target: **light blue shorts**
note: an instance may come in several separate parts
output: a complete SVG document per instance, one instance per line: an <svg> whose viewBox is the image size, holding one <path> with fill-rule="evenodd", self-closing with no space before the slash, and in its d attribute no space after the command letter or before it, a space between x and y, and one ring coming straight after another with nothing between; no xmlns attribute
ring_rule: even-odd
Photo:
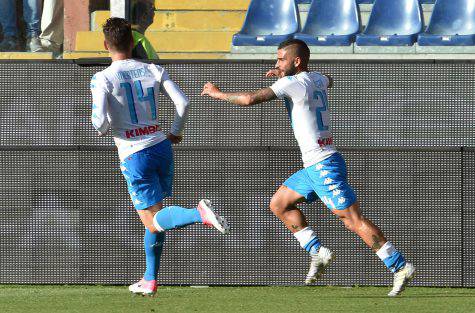
<svg viewBox="0 0 475 313"><path fill-rule="evenodd" d="M174 173L173 151L169 140L165 140L157 144L134 153L126 158L120 165L121 171L127 182L128 191L135 208L135 209L140 210L146 209L151 206L160 202L165 198L172 195L172 185Z"/></svg>
<svg viewBox="0 0 475 313"><path fill-rule="evenodd" d="M304 197L307 202L313 202L320 198L325 205L330 209L343 210L356 202L357 198L355 193L347 181L346 163L340 153L335 153L326 159L311 166L298 171L288 178L284 183L285 186L295 191Z"/></svg>

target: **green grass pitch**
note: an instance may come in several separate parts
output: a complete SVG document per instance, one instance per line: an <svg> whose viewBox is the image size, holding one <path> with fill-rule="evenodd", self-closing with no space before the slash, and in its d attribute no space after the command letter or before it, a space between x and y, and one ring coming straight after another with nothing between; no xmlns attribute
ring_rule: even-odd
<svg viewBox="0 0 475 313"><path fill-rule="evenodd" d="M266 287L214 287L204 288L160 286L155 297L146 297L129 294L126 286L49 285L0 285L0 312L4 313L76 312L86 313L127 312L218 312L222 313L235 312L271 312L275 313L300 312L361 312L365 313L380 312L416 313L432 312L461 312L466 313L475 312L475 289L461 288L432 288L410 287L398 298L386 297L389 287Z"/></svg>

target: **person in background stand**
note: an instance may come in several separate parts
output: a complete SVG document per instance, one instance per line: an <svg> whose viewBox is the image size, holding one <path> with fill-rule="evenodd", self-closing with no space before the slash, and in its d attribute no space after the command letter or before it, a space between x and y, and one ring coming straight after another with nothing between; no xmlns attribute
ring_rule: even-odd
<svg viewBox="0 0 475 313"><path fill-rule="evenodd" d="M17 25L16 0L2 0L2 3L0 7L0 23L2 24L4 37L2 42L0 44L0 51L8 52L13 51L20 51L20 44L19 31ZM40 22L41 0L23 0L23 15L26 25L26 51L31 52L37 52L41 50L41 44L39 39L40 29Z"/></svg>
<svg viewBox="0 0 475 313"><path fill-rule="evenodd" d="M134 5L132 9L132 19L133 23L132 28L132 33L134 41L134 48L132 52L132 57L139 59L149 59L154 60L158 59L158 55L149 41L144 35L146 30L153 22L155 11L154 3L149 0L138 0Z"/></svg>
<svg viewBox="0 0 475 313"><path fill-rule="evenodd" d="M56 56L61 53L64 36L64 7L63 0L44 0L42 16L41 21L41 33L39 37L41 42L41 51L52 52Z"/></svg>

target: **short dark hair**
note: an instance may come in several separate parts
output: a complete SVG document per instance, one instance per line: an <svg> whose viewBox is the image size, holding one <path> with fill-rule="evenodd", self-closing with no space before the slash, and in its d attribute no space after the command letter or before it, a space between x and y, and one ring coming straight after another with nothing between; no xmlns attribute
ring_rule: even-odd
<svg viewBox="0 0 475 313"><path fill-rule="evenodd" d="M297 39L289 39L284 41L279 44L278 49L282 49L286 48L290 46L295 46L296 55L300 57L302 60L304 64L308 64L310 57L310 51L307 45L304 41Z"/></svg>
<svg viewBox="0 0 475 313"><path fill-rule="evenodd" d="M137 24L138 24L145 12L151 8L154 8L153 4L148 0L136 0L136 1L132 7L132 14L131 12L132 19L132 23Z"/></svg>
<svg viewBox="0 0 475 313"><path fill-rule="evenodd" d="M131 25L126 19L116 17L112 17L108 19L102 26L105 39L109 46L113 49L120 52L128 52L131 48L132 34Z"/></svg>

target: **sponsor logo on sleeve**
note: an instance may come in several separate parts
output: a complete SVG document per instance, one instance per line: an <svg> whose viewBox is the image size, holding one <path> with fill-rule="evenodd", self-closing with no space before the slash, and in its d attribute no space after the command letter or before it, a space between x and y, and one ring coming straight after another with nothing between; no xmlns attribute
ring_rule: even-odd
<svg viewBox="0 0 475 313"><path fill-rule="evenodd" d="M319 146L322 147L329 145L333 145L333 137L328 137L330 138L319 138L318 141Z"/></svg>

